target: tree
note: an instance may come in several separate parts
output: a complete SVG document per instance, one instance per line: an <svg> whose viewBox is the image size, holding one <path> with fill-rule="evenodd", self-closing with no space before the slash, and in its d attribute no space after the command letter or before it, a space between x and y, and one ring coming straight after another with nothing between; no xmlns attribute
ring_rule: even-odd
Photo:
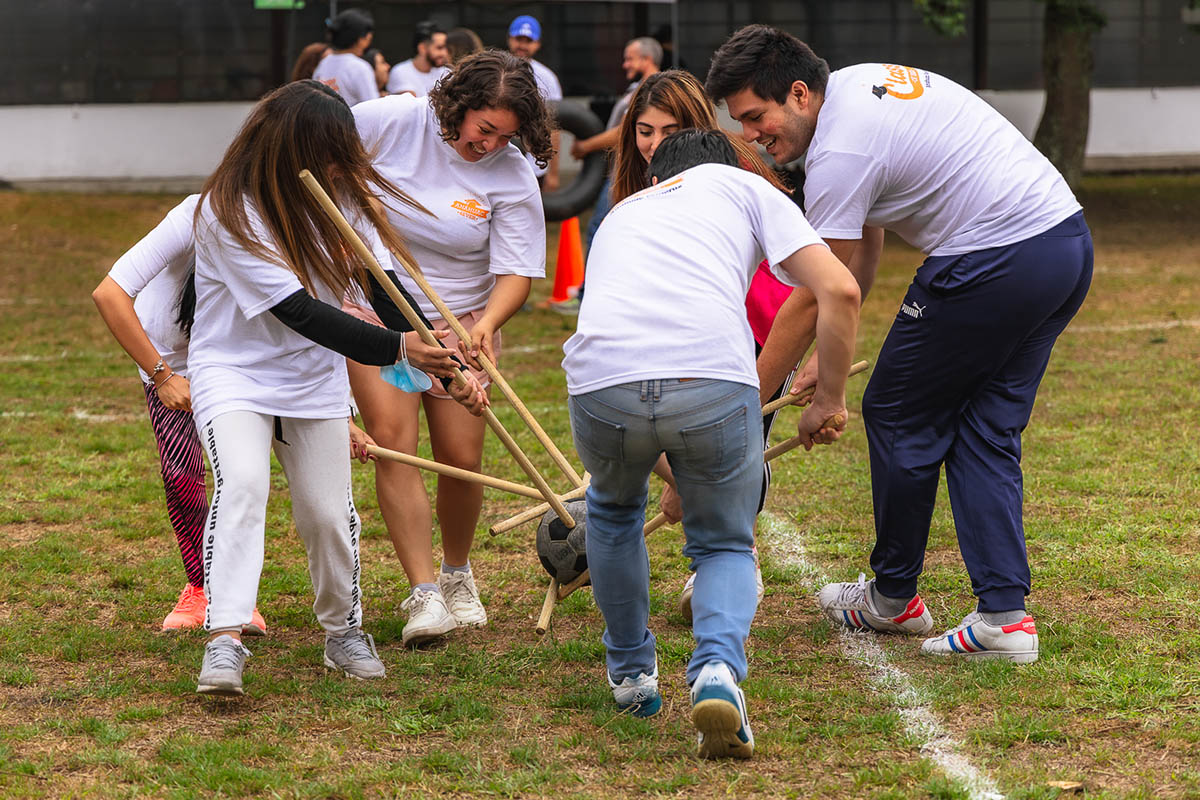
<svg viewBox="0 0 1200 800"><path fill-rule="evenodd" d="M1043 0L1046 5L1042 54L1043 78L1047 95L1044 110L1033 140L1034 144L1059 170L1072 188L1077 186L1081 177L1090 118L1090 95L1093 60L1091 41L1093 35L1104 27L1106 19L1091 0ZM964 0L913 0L915 7L927 24L940 34L951 37L961 35L965 30Z"/></svg>

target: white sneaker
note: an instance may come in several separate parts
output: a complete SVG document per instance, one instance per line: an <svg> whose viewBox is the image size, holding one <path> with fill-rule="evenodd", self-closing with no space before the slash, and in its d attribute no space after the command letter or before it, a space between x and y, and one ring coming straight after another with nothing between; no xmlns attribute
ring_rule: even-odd
<svg viewBox="0 0 1200 800"><path fill-rule="evenodd" d="M448 609L458 626L471 627L481 627L487 624L487 615L478 593L470 568L465 571L440 572L437 581Z"/></svg>
<svg viewBox="0 0 1200 800"><path fill-rule="evenodd" d="M754 747L754 739L748 721L744 694L738 686L730 669L723 661L713 661L704 665L691 687L692 721L698 732L698 755L702 758L719 758L724 757L751 758Z"/></svg>
<svg viewBox="0 0 1200 800"><path fill-rule="evenodd" d="M834 624L854 630L866 630L914 635L928 634L933 628L932 619L919 595L914 596L909 602L904 612L894 617L887 617L877 610L871 601L870 590L864 574L860 573L857 581L828 584L819 591L818 600L819 607Z"/></svg>
<svg viewBox="0 0 1200 800"><path fill-rule="evenodd" d="M657 663L650 674L642 673L635 678L626 676L618 685L606 669L606 676L616 704L621 711L627 711L637 717L651 717L658 713L662 705L662 699L658 687Z"/></svg>
<svg viewBox="0 0 1200 800"><path fill-rule="evenodd" d="M438 591L415 589L411 595L402 602L401 609L408 613L408 621L402 630L402 646L414 646L443 636L457 627L457 622L448 609L443 595Z"/></svg>
<svg viewBox="0 0 1200 800"><path fill-rule="evenodd" d="M976 610L967 615L959 625L939 636L926 639L920 648L923 653L942 656L960 655L970 659L1005 659L1018 663L1032 663L1038 659L1039 640L1033 616L1027 615L1020 622L999 626L988 624Z"/></svg>
<svg viewBox="0 0 1200 800"><path fill-rule="evenodd" d="M693 615L691 603L694 591L695 573L691 573L686 580L679 599L679 611L689 625L693 622ZM765 593L761 570L758 566L756 557L756 594L758 603L761 603Z"/></svg>
<svg viewBox="0 0 1200 800"><path fill-rule="evenodd" d="M246 658L250 656L250 652L241 642L229 635L221 635L206 644L202 665L197 687L196 693L231 696L240 696L244 694L242 674Z"/></svg>

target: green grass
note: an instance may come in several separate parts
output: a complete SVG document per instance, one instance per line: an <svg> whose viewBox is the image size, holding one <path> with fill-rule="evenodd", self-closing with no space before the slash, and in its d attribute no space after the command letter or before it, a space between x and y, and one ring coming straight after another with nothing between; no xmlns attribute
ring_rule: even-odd
<svg viewBox="0 0 1200 800"><path fill-rule="evenodd" d="M748 645L752 673L745 686L759 748L750 763L697 762L682 675L692 640L674 604L685 570L677 527L651 538L653 626L658 637L665 712L650 722L616 714L603 679L602 625L586 589L561 604L546 638L532 632L546 583L532 551L532 527L490 538L485 527L529 505L525 500L489 491L473 558L492 623L428 650L408 652L399 647L406 585L375 504L371 467L355 466L356 501L364 520L362 552L366 620L389 671L383 681L351 682L324 672L303 549L291 528L286 483L276 475L267 519L267 558L258 598L272 636L251 643L245 699L215 702L193 694L203 637L156 633L184 580L163 504L156 455L134 369L106 332L87 295L119 254L161 218L177 197L33 194L0 193L0 470L0 797L198 797L698 797L959 798L969 794L923 754L891 695L877 691L814 608L815 572L847 580L865 568L873 534L865 441L856 423L836 447L789 454L777 463L770 514L798 532L809 566L797 566L765 535L762 550L767 592ZM908 675L970 759L1011 798L1057 798L1052 781L1083 781L1088 798L1200 797L1200 463L1196 388L1200 383L1200 243L1194 234L1198 176L1090 178L1082 195L1097 244L1097 270L1089 300L1057 346L1024 441L1026 527L1043 658L1028 667L923 660L913 640L882 640L889 661ZM570 444L559 346L572 333L573 320L533 309L506 325L505 374L556 441ZM922 592L938 624L952 625L973 605L944 493L934 515ZM858 353L873 360L919 257L890 239L878 279L864 310ZM497 401L496 412L556 486L564 483L508 405ZM484 469L512 481L524 479L498 442L488 439ZM850 408L857 409L865 379L851 381ZM785 412L776 431L783 437L796 412Z"/></svg>

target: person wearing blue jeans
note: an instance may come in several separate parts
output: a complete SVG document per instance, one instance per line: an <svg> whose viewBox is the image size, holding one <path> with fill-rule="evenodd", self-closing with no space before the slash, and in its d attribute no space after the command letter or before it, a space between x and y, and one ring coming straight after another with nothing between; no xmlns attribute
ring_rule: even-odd
<svg viewBox="0 0 1200 800"><path fill-rule="evenodd" d="M724 100L746 139L763 144L778 163L805 157L805 208L814 228L857 278L865 295L873 282L882 244L881 228L892 230L926 255L892 324L864 397L863 416L868 438L876 537L870 563L875 579L828 584L817 601L832 622L851 629L922 635L934 632L934 622L917 591L941 469L944 465L957 534L978 606L957 625L922 642L921 651L934 655L1036 662L1039 644L1036 626L1024 603L1032 585L1022 526L1021 434L1027 424L1055 340L1082 304L1092 279L1092 241L1079 204L1060 173L1017 129L974 93L931 71L896 64L862 63L834 71L804 43L776 28L752 24L735 33L714 55L705 86L711 99ZM802 355L785 340L768 339L759 363L763 381L776 378ZM810 294L796 290L780 310L776 321L805 330L814 308ZM825 366L820 353L808 362L792 389L801 392Z"/></svg>
<svg viewBox="0 0 1200 800"><path fill-rule="evenodd" d="M606 676L618 708L649 717L661 708L654 637L649 628L649 564L642 530L651 469L665 452L684 506L685 554L696 574L692 602L695 650L686 670L701 757L750 757L754 748L743 694L738 685L747 675L745 644L757 605L753 529L762 483L763 441L754 341L743 306L751 277L764 258L781 281L811 288L819 306L815 340L825 366L812 404L797 424L806 445L830 443L840 436L846 421L844 390L856 331L860 291L850 272L825 247L795 204L761 177L740 168L732 145L724 133L691 129L664 138L649 164L653 185L615 205L598 233L589 260L589 301L582 307L577 332L564 346L572 429L577 450L589 473L587 555L595 599L605 620Z"/></svg>

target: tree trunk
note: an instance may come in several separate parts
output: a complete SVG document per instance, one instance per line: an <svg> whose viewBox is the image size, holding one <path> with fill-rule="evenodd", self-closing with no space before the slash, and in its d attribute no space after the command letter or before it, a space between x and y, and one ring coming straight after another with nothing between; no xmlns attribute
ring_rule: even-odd
<svg viewBox="0 0 1200 800"><path fill-rule="evenodd" d="M1078 186L1082 173L1090 116L1090 94L1093 59L1091 44L1092 33L1104 25L1103 19L1087 0L1046 0L1042 61L1046 94L1045 108L1034 138L1034 144L1058 169L1073 189Z"/></svg>

